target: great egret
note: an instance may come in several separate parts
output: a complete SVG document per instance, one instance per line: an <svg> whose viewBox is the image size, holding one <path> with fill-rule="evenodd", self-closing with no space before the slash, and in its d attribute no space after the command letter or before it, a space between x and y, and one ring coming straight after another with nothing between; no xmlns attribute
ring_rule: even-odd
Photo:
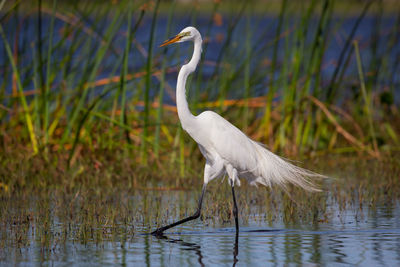
<svg viewBox="0 0 400 267"><path fill-rule="evenodd" d="M204 182L197 210L193 215L163 227L157 229L151 234L159 236L168 229L199 217L201 212L202 203L207 184L212 180L227 173L229 178L228 180L231 187L234 205L233 210L235 220L236 232L239 233L238 212L234 188L235 184L240 186L239 176L246 179L252 185L260 184L266 186L270 186L274 183L281 186L290 183L309 191L319 191L309 178L323 176L291 164L268 150L262 145L252 140L236 127L215 112L205 111L195 117L190 111L186 97L185 86L188 75L195 71L201 56L202 48L202 38L198 30L193 27L187 27L175 36L165 41L161 46L189 41L194 42L194 52L190 61L180 69L177 82L176 97L178 114L182 127L198 144L200 150L206 160L204 172Z"/></svg>

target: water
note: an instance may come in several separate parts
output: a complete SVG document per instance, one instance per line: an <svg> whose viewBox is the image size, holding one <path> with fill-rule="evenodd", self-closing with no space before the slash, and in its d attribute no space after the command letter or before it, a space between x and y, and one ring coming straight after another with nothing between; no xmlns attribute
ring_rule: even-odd
<svg viewBox="0 0 400 267"><path fill-rule="evenodd" d="M163 239L158 239L149 235L139 235L124 243L113 243L107 242L99 246L69 243L60 247L54 248L52 252L44 251L35 248L19 249L8 255L8 260L12 259L19 263L35 265L44 264L54 265L70 263L84 265L110 265L153 266L201 265L208 266L212 265L225 266L256 266L294 264L322 264L340 266L354 265L369 266L398 266L400 262L400 229L372 230L336 230L314 231L288 230L281 229L262 232L253 232L248 228L243 228L236 244L235 235L231 229L218 229L214 231L198 232L191 232L184 234L173 234Z"/></svg>
<svg viewBox="0 0 400 267"><path fill-rule="evenodd" d="M1 234L3 241L0 252L0 265L8 265L12 264L32 266L43 265L59 265L76 264L81 266L106 265L149 266L236 266L273 266L294 265L317 266L323 265L334 266L400 266L400 214L399 203L395 201L392 205L382 204L374 208L349 206L344 210L335 205L326 208L330 219L311 222L303 222L286 224L279 218L272 223L263 219L266 214L256 214L245 221L241 220L240 235L236 238L232 220L224 224L210 225L207 220L197 220L169 230L164 237L158 238L148 234L150 230L146 224L136 226L134 235L121 232L99 242L90 237L87 242L80 238L62 238L64 227L75 227L62 222L54 215L52 227L48 229L52 236L52 241L46 240L32 223L26 232L27 242L19 244L14 241L18 231L12 231L13 225ZM182 192L163 192L164 200L173 199ZM184 191L183 195L192 195L195 202L196 195Z"/></svg>

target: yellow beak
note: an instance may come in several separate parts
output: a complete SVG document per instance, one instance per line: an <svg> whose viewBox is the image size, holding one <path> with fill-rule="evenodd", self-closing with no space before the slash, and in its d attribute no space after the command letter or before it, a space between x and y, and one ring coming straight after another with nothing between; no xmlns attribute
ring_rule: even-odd
<svg viewBox="0 0 400 267"><path fill-rule="evenodd" d="M178 34L177 36L176 34L176 36L169 39L165 41L159 46L161 47L174 43L180 40L183 36L182 36Z"/></svg>

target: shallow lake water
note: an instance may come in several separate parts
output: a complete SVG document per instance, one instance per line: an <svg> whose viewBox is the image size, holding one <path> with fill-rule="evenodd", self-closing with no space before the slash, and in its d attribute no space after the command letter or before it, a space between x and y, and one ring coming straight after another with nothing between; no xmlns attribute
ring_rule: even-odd
<svg viewBox="0 0 400 267"><path fill-rule="evenodd" d="M331 220L312 223L292 223L288 225L278 221L271 224L262 219L266 214L259 214L246 221L242 221L239 236L235 236L235 229L231 221L226 225L208 225L203 221L197 220L167 231L164 237L158 238L148 234L151 229L146 225L136 226L133 235L122 234L115 238L98 242L87 242L71 239L62 242L54 241L45 249L43 241L33 228L27 231L28 241L23 245L3 245L12 243L4 242L5 239L15 239L13 231L9 232L10 236L2 235L3 243L0 254L0 265L47 266L72 264L82 266L180 266L283 266L290 265L313 266L350 266L400 266L400 214L399 203L395 201L392 205L381 205L371 209L367 207L342 210L335 206L329 207ZM61 231L56 230L63 225L61 221L53 224L54 235ZM172 198L178 193L170 192ZM197 194L192 194L195 202Z"/></svg>

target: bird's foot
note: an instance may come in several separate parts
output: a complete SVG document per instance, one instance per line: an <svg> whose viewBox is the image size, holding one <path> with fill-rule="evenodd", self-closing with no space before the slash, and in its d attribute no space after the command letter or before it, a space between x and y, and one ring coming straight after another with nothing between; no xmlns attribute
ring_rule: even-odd
<svg viewBox="0 0 400 267"><path fill-rule="evenodd" d="M156 231L151 232L151 235L158 237L160 237L164 236L163 230L159 228L155 230Z"/></svg>

